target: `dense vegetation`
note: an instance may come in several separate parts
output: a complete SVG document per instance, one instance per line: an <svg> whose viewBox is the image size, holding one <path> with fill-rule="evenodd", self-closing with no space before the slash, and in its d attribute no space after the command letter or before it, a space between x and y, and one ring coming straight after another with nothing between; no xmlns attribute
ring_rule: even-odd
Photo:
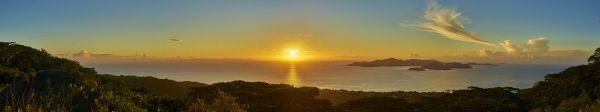
<svg viewBox="0 0 600 112"><path fill-rule="evenodd" d="M183 98L187 96L187 95L191 90L187 88L196 87L202 87L207 86L207 84L187 81L181 82L165 79L160 79L153 77L147 77L127 76L102 75L105 77L119 81L123 82L125 87L127 88L134 89L147 89L159 95L174 96L172 97Z"/></svg>
<svg viewBox="0 0 600 112"><path fill-rule="evenodd" d="M533 88L521 89L506 87L486 88L470 87L466 89L443 92L372 92L320 89L312 87L293 87L289 85L238 81L218 83L208 85L194 82L178 82L170 80L147 77L100 75L92 68L83 67L76 61L55 57L44 51L13 43L0 42L0 110L5 111L124 111L165 111L220 112L275 112L279 111L288 112L453 112L520 112L524 111L541 112L600 112L600 47L589 59L589 64L571 67L559 73L547 75L544 81L540 81Z"/></svg>

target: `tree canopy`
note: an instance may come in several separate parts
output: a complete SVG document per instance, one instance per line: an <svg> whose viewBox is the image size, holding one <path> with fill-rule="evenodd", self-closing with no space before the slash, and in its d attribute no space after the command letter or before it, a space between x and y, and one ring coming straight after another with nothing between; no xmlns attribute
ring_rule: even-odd
<svg viewBox="0 0 600 112"><path fill-rule="evenodd" d="M588 62L591 63L596 63L600 62L600 48L597 48L593 53L593 55L588 58Z"/></svg>

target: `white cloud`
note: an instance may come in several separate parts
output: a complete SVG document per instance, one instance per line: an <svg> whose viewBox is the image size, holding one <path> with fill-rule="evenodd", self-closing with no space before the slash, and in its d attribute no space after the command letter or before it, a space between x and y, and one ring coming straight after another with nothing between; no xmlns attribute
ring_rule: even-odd
<svg viewBox="0 0 600 112"><path fill-rule="evenodd" d="M506 40L502 43L500 43L501 47L503 47L507 53L514 55L538 55L546 53L550 50L549 44L549 40L545 39L547 38L539 37L541 38L533 39L529 39L526 44L521 47L516 46L512 41L508 40Z"/></svg>
<svg viewBox="0 0 600 112"><path fill-rule="evenodd" d="M71 56L77 58L95 58L110 57L120 57L112 54L104 54L89 52L89 51L84 49L84 50L79 51L81 52L75 53Z"/></svg>
<svg viewBox="0 0 600 112"><path fill-rule="evenodd" d="M467 31L464 27L463 22L467 18L462 17L460 12L456 11L455 9L449 8L445 8L438 5L435 1L431 1L424 16L425 22L417 26L425 30L432 32L437 33L445 37L456 40L469 42L481 44L491 46L498 46L494 44L479 38L472 32Z"/></svg>
<svg viewBox="0 0 600 112"><path fill-rule="evenodd" d="M476 53L478 53L477 55L482 57L495 56L500 55L503 53L495 52L490 50L484 49L480 50Z"/></svg>
<svg viewBox="0 0 600 112"><path fill-rule="evenodd" d="M450 56L445 57L449 59L464 60L468 61L470 60L474 61L478 60L483 61L509 62L520 63L570 63L579 62L578 59L583 59L587 57L586 53L576 50L552 51L549 45L550 41L543 37L533 39L529 39L526 43L518 44L510 40L506 40L498 44L491 43L480 38L472 32L465 29L463 22L467 20L456 9L443 7L439 5L434 1L431 1L424 16L424 22L416 26L430 32L436 33L450 39L481 44L490 46L501 47L505 50L504 51L480 50L470 51ZM401 24L401 26L414 26L416 25L411 25Z"/></svg>
<svg viewBox="0 0 600 112"><path fill-rule="evenodd" d="M118 55L106 53L98 53L89 51L85 49L75 53L58 53L53 55L58 56L60 56L59 57L72 59L83 63L96 62L104 62L113 61L117 62L127 60L132 60L143 59L143 60L147 59L147 55L143 53L139 53L134 55Z"/></svg>
<svg viewBox="0 0 600 112"><path fill-rule="evenodd" d="M544 53L548 52L550 47L548 46L549 40L546 39L542 37L536 39L532 39L528 40L528 41L525 47L524 47L526 51L533 53L539 54L540 53Z"/></svg>
<svg viewBox="0 0 600 112"><path fill-rule="evenodd" d="M456 55L446 56L447 57L488 57L503 56L507 53L503 52L496 52L491 50L485 49L482 49L478 50L474 50L461 53L455 54Z"/></svg>
<svg viewBox="0 0 600 112"><path fill-rule="evenodd" d="M532 64L532 63L539 64L582 64L587 62L586 58L592 53L578 50L549 50L548 52L541 54L535 54L523 52L519 54L510 53L503 51L479 50L472 50L474 51L469 51L461 53L455 55L447 56L440 58L447 61L472 62L480 62L503 63L511 63Z"/></svg>
<svg viewBox="0 0 600 112"><path fill-rule="evenodd" d="M501 47L503 47L506 51L507 52L513 54L519 54L521 53L521 49L516 46L509 40L506 40L502 43L500 43Z"/></svg>

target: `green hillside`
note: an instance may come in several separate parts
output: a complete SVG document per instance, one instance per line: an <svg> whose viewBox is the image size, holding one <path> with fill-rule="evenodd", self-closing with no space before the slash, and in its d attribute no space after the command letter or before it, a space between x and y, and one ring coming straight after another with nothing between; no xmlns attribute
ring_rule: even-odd
<svg viewBox="0 0 600 112"><path fill-rule="evenodd" d="M473 87L445 92L372 92L337 90L322 90L312 87L295 87L284 84L272 84L261 82L252 82L238 81L217 83L209 85L195 82L180 82L164 79L149 77L100 75L92 68L83 67L76 61L55 57L44 51L13 43L0 42L0 106L3 111L102 111L121 111L125 112L164 111L241 112L249 111L254 112L483 112L519 112L523 111L542 112L600 112L600 47L589 59L589 64L571 67L561 72L547 75L544 80L537 83L532 88L520 89L509 87L481 88Z"/></svg>

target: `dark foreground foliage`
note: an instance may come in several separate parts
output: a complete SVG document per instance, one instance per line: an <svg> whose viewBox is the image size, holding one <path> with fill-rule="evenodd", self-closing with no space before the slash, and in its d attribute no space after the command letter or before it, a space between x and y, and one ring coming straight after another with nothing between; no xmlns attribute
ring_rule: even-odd
<svg viewBox="0 0 600 112"><path fill-rule="evenodd" d="M209 85L192 82L178 82L170 80L147 77L98 75L93 68L84 67L75 61L55 57L44 51L13 43L0 42L0 110L5 111L113 111L134 112L153 111L228 112L377 112L521 112L525 111L540 112L600 112L600 57L600 47L589 59L589 64L571 67L559 73L546 75L545 80L537 83L534 87L522 90L509 87L486 88L470 87L466 89L443 92L372 92L337 90L322 90L312 87L293 87L289 85L238 81L219 83Z"/></svg>

